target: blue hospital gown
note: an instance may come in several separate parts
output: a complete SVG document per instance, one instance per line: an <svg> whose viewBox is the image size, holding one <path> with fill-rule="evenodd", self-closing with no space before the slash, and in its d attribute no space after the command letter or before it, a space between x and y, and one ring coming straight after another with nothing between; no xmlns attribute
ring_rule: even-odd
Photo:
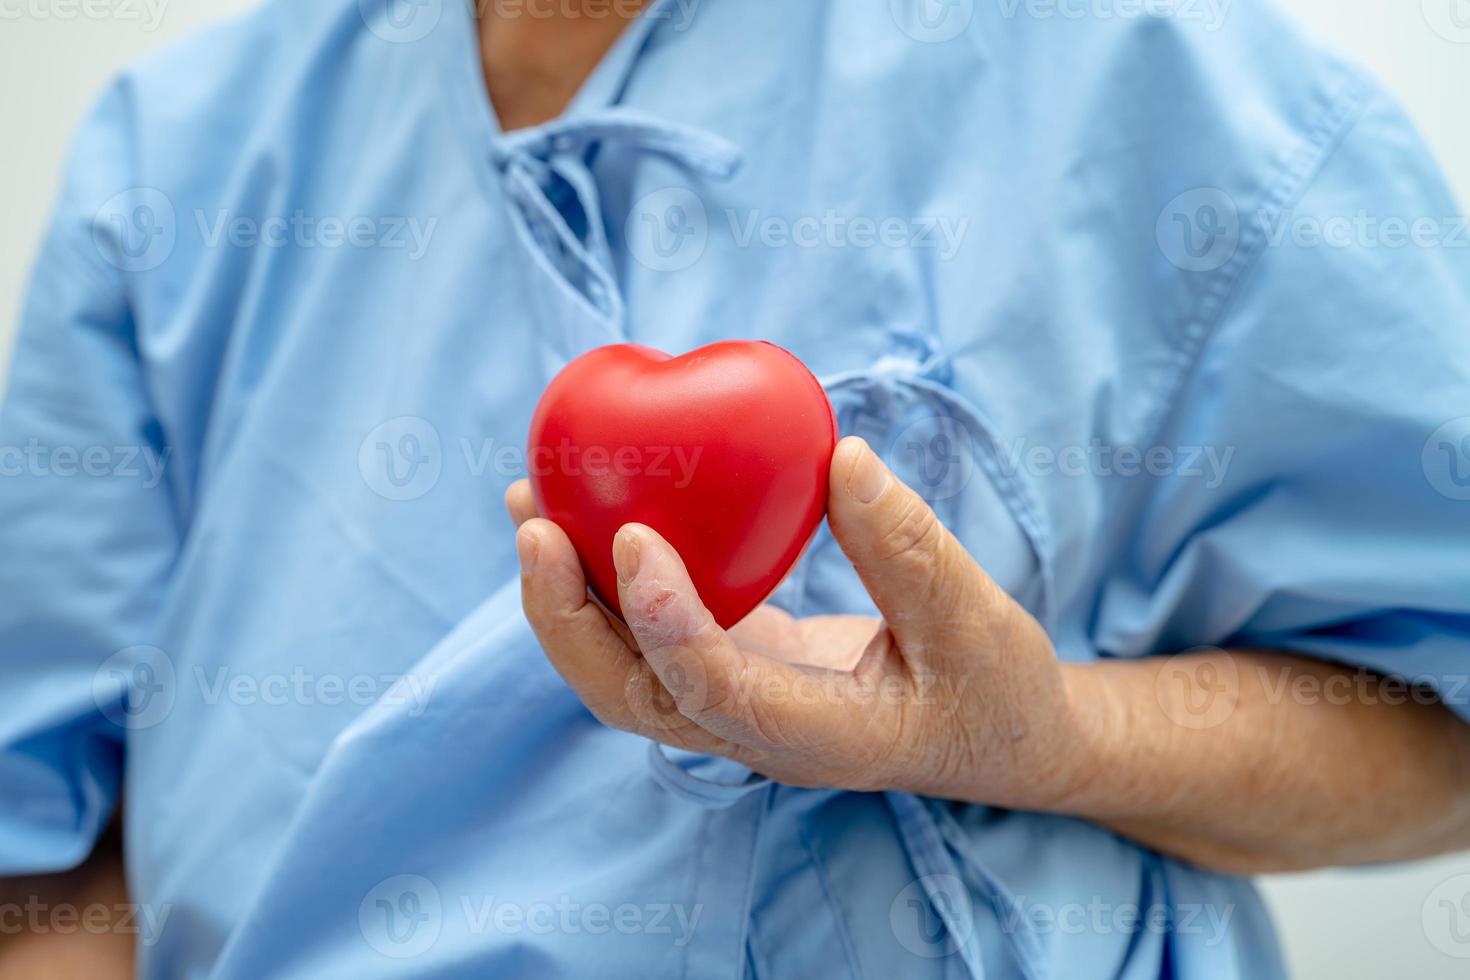
<svg viewBox="0 0 1470 980"><path fill-rule="evenodd" d="M1185 866L1080 820L889 795L790 789L599 726L549 667L521 614L504 488L524 471L523 441L535 399L558 366L593 346L630 339L676 353L722 338L767 338L795 352L825 381L846 434L863 434L919 490L989 572L1043 622L1066 660L1170 654L1205 644L1296 651L1422 683L1470 715L1470 254L1460 209L1405 116L1375 83L1261 0L1056 8L1028 2L714 0L658 3L626 32L559 120L503 134L485 97L470 9L462 0L275 0L122 72L81 126L31 282L0 426L0 874L51 872L80 863L121 800L144 977L467 977L1270 978L1282 970L1270 922L1250 882ZM796 613L872 610L826 532L773 600Z"/></svg>

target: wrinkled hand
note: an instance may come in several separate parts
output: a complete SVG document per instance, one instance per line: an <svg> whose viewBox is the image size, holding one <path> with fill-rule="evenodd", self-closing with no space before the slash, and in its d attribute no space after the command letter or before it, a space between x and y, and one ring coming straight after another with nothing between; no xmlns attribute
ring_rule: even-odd
<svg viewBox="0 0 1470 980"><path fill-rule="evenodd" d="M986 575L919 496L900 482L862 440L849 437L836 448L829 476L829 524L885 620L829 615L798 620L765 605L727 632L718 627L697 594L677 553L653 529L632 523L620 529L613 547L626 626L592 599L572 543L556 525L536 516L528 483L518 482L506 496L516 524L525 613L553 665L601 722L675 747L729 758L783 784L871 791L894 789L1019 808L1052 808L1085 776L1081 715L1048 638L1037 622Z"/></svg>

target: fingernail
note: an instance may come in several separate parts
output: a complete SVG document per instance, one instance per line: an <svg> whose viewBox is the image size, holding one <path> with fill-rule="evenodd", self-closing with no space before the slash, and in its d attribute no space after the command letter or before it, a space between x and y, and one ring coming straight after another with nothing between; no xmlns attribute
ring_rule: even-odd
<svg viewBox="0 0 1470 980"><path fill-rule="evenodd" d="M628 586L638 573L640 554L640 542L635 534L626 530L620 530L615 537L613 545L613 556L619 582L623 586Z"/></svg>
<svg viewBox="0 0 1470 980"><path fill-rule="evenodd" d="M877 500L886 489L889 483L889 476L886 468L870 448L864 447L849 476L848 483L849 494L860 503L869 504Z"/></svg>
<svg viewBox="0 0 1470 980"><path fill-rule="evenodd" d="M532 572L539 554L540 541L529 528L523 527L516 533L516 546L523 574L528 575Z"/></svg>

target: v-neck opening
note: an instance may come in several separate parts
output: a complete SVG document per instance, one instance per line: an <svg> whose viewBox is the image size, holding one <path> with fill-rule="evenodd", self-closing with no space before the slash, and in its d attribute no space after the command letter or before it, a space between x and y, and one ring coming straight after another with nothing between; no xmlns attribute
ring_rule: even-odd
<svg viewBox="0 0 1470 980"><path fill-rule="evenodd" d="M504 131L485 82L474 0L463 0L449 5L458 13L442 18L435 32L441 38L439 58L445 71L451 99L457 107L455 122L481 170L503 140L522 137L566 120L582 117L615 104L622 96L637 56L672 0L654 0L630 22L595 65L561 113L536 125Z"/></svg>

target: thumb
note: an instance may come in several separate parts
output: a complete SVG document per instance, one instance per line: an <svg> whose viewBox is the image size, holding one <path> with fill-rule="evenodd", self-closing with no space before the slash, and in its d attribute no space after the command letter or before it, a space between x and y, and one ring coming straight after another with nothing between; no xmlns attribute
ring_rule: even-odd
<svg viewBox="0 0 1470 980"><path fill-rule="evenodd" d="M762 745L765 733L789 729L794 720L788 716L792 699L784 699L762 718L761 692L774 689L789 690L794 672L788 666L742 651L717 623L700 599L677 552L655 530L639 524L624 525L614 538L613 555L618 577L620 607L646 661L670 695L681 714L714 735L746 747Z"/></svg>
<svg viewBox="0 0 1470 980"><path fill-rule="evenodd" d="M828 518L834 536L857 572L908 659L924 660L925 652L969 646L954 641L984 622L997 587L941 522L925 500L899 480L862 438L848 437L836 447L830 468Z"/></svg>

